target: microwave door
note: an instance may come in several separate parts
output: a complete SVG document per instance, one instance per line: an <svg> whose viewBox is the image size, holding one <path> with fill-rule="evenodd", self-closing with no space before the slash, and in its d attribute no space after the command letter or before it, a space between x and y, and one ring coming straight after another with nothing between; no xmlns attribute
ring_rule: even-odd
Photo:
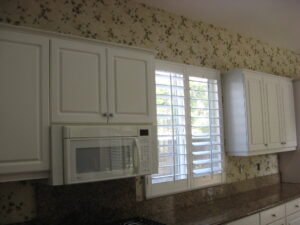
<svg viewBox="0 0 300 225"><path fill-rule="evenodd" d="M136 138L101 138L97 139L69 139L65 140L65 183L75 183L88 182L102 180L114 179L133 176L138 173L139 163L140 149L138 141Z"/></svg>

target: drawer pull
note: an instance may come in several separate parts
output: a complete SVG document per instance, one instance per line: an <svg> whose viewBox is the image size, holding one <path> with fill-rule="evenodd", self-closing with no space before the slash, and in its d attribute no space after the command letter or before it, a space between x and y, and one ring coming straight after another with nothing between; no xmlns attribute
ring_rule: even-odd
<svg viewBox="0 0 300 225"><path fill-rule="evenodd" d="M272 217L276 217L276 214L272 214Z"/></svg>

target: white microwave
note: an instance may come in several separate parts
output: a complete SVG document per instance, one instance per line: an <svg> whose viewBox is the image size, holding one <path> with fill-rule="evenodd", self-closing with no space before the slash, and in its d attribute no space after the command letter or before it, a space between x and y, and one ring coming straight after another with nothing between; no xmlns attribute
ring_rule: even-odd
<svg viewBox="0 0 300 225"><path fill-rule="evenodd" d="M81 183L123 178L145 175L149 175L157 172L158 164L158 156L154 131L151 126L130 126L51 126L51 185L57 185Z"/></svg>

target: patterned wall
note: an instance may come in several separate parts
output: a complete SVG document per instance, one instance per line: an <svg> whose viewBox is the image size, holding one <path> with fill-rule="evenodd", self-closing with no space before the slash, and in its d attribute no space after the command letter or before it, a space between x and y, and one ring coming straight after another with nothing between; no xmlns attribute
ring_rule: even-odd
<svg viewBox="0 0 300 225"><path fill-rule="evenodd" d="M207 23L196 21L158 9L137 3L132 0L5 0L0 0L0 22L31 27L87 37L157 50L157 58L177 62L215 68L225 72L235 68L245 68L285 76L293 77L300 76L300 55L288 50L279 48L252 38L247 37ZM260 176L278 173L277 154L252 157L227 157L227 182L234 182ZM257 171L256 166L259 162L262 170ZM1 204L9 204L8 201L1 201ZM22 188L14 189L21 193ZM4 187L0 184L0 190Z"/></svg>

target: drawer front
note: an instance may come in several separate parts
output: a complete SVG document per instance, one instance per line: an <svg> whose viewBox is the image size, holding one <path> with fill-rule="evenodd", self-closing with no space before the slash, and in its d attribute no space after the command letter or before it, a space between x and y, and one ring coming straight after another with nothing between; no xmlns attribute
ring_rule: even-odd
<svg viewBox="0 0 300 225"><path fill-rule="evenodd" d="M256 214L246 217L243 218L232 222L227 224L228 225L258 225L259 223L259 214Z"/></svg>
<svg viewBox="0 0 300 225"><path fill-rule="evenodd" d="M287 221L287 225L300 225L300 212L296 212L298 213L295 213L291 215L287 216L286 221Z"/></svg>
<svg viewBox="0 0 300 225"><path fill-rule="evenodd" d="M268 224L269 225L286 225L286 221L284 217L283 219L281 219L272 223Z"/></svg>
<svg viewBox="0 0 300 225"><path fill-rule="evenodd" d="M284 217L285 217L285 205L282 205L275 207L268 210L264 211L260 213L261 217L261 225L265 225L276 221Z"/></svg>
<svg viewBox="0 0 300 225"><path fill-rule="evenodd" d="M296 199L287 203L286 206L286 214L289 215L294 213L298 211L300 211L300 198Z"/></svg>

